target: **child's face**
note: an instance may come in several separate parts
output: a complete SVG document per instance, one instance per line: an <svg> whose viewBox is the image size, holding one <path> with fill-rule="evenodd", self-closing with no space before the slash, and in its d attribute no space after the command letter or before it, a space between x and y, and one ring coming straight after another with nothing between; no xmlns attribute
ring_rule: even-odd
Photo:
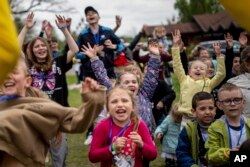
<svg viewBox="0 0 250 167"><path fill-rule="evenodd" d="M128 89L135 95L137 95L139 87L139 84L137 79L135 75L134 74L126 73L127 74L123 74L121 77L120 81L120 85L124 88Z"/></svg>
<svg viewBox="0 0 250 167"><path fill-rule="evenodd" d="M107 106L109 112L115 123L121 124L126 123L130 120L131 113L133 112L134 108L134 106L130 95L126 91L121 89L117 89L117 90L111 93L108 99L108 103Z"/></svg>
<svg viewBox="0 0 250 167"><path fill-rule="evenodd" d="M30 86L32 80L30 76L27 76L26 68L25 68L23 63L18 63L14 70L10 73L4 82L2 86L2 90L4 95L12 95L25 96L25 94L26 88Z"/></svg>
<svg viewBox="0 0 250 167"><path fill-rule="evenodd" d="M195 114L197 118L199 123L204 126L208 126L213 122L216 112L216 107L214 105L214 101L211 99L207 99L209 100L202 100L197 102L197 106L196 109L192 109L193 114Z"/></svg>
<svg viewBox="0 0 250 167"><path fill-rule="evenodd" d="M208 69L207 72L207 76L208 78L212 78L214 75L214 67L212 61L209 59L208 59L203 62L207 65Z"/></svg>
<svg viewBox="0 0 250 167"><path fill-rule="evenodd" d="M239 117L243 109L245 104L245 99L244 101L243 96L240 90L238 89L234 89L236 90L230 90L232 91L225 90L219 93L218 98L219 96L219 101L217 102L217 106L222 110L223 110L226 117L234 118Z"/></svg>
<svg viewBox="0 0 250 167"><path fill-rule="evenodd" d="M36 40L34 44L32 50L33 48L33 52L38 61L42 61L46 60L46 59L48 55L48 49L45 43L42 41L38 39L39 40Z"/></svg>
<svg viewBox="0 0 250 167"><path fill-rule="evenodd" d="M200 51L200 56L199 54L200 58L204 58L209 59L210 57L209 52L205 49L204 49Z"/></svg>
<svg viewBox="0 0 250 167"><path fill-rule="evenodd" d="M207 73L207 65L204 63L200 61L194 61L189 70L189 76L195 80L204 79L202 78L206 77Z"/></svg>
<svg viewBox="0 0 250 167"><path fill-rule="evenodd" d="M233 67L232 67L235 72L239 72L240 68L240 57L234 57L233 62Z"/></svg>

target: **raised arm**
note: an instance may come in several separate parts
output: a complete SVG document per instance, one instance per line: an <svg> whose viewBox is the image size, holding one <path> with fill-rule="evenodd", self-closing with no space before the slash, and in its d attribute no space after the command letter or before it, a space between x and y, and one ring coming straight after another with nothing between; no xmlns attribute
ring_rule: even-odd
<svg viewBox="0 0 250 167"><path fill-rule="evenodd" d="M180 47L182 43L181 39L181 35L179 30L175 30L173 34L172 32L173 44L172 51L173 65L174 73L175 73L177 77L180 82L184 80L186 78L185 71L184 71L180 56Z"/></svg>
<svg viewBox="0 0 250 167"><path fill-rule="evenodd" d="M231 34L229 33L228 33L224 35L225 40L227 45L226 50L225 57L226 55L225 60L226 76L224 80L226 82L229 78L230 80L230 78L232 74L233 61L234 57L233 46L233 38Z"/></svg>
<svg viewBox="0 0 250 167"><path fill-rule="evenodd" d="M67 28L67 24L66 20L64 16L56 15L56 19L57 18L55 21L57 26L63 33L66 39L66 41L69 47L69 51L67 53L67 63L71 62L72 60L72 59L79 50L79 49L71 34L70 33Z"/></svg>
<svg viewBox="0 0 250 167"><path fill-rule="evenodd" d="M146 97L150 100L153 96L153 95L158 83L159 72L160 62L160 54L158 42L157 42L153 40L148 42L148 49L150 53L150 58L148 63L147 72L146 72L143 84L140 90L140 94L141 92L145 98Z"/></svg>
<svg viewBox="0 0 250 167"><path fill-rule="evenodd" d="M118 15L115 16L116 27L113 28L113 32L115 33L120 27L122 22L122 17Z"/></svg>
<svg viewBox="0 0 250 167"><path fill-rule="evenodd" d="M108 90L112 88L112 84L107 74L107 70L105 68L103 63L99 58L97 55L98 46L95 46L93 49L89 43L88 42L88 46L84 46L83 44L83 48L80 49L83 51L79 53L86 55L90 58L91 64L92 69L97 79L97 80L100 84L105 86Z"/></svg>
<svg viewBox="0 0 250 167"><path fill-rule="evenodd" d="M213 46L216 56L216 59L218 63L218 71L217 71L215 76L211 79L211 88L213 89L217 86L222 82L226 75L225 63L224 59L224 55L222 55L220 49L221 47L219 43L217 42L218 43L214 43Z"/></svg>
<svg viewBox="0 0 250 167"><path fill-rule="evenodd" d="M35 23L34 18L34 13L32 12L30 13L29 13L25 21L24 27L22 29L18 36L18 42L21 48L23 45L25 37L29 30L33 27Z"/></svg>

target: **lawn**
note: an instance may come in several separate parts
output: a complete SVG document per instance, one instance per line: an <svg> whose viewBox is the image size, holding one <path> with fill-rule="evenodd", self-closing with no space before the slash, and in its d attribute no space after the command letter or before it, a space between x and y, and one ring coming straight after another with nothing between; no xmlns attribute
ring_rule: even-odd
<svg viewBox="0 0 250 167"><path fill-rule="evenodd" d="M88 146L86 146L83 144L85 139L85 134L73 134L75 135L68 134L68 146L69 150L67 158L67 163L66 161L67 167L89 167L98 166L100 165L90 163L88 159ZM79 91L77 90L70 90L69 93L69 102L71 106L78 107L80 104L80 98ZM158 154L158 158L156 160L152 161L150 166L155 167L164 167L165 165L164 161ZM67 78L68 84L74 84L76 81L75 76L73 75L68 75ZM156 142L156 143L158 147L158 151L160 151L160 146L159 142Z"/></svg>

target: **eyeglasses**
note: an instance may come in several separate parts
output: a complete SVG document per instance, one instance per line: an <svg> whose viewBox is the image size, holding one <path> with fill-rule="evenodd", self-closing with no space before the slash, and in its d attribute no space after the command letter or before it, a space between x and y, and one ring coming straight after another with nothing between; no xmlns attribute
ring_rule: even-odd
<svg viewBox="0 0 250 167"><path fill-rule="evenodd" d="M240 104L242 102L243 98L241 97L235 97L237 98L222 100L220 101L223 105L228 106L233 103L236 105Z"/></svg>

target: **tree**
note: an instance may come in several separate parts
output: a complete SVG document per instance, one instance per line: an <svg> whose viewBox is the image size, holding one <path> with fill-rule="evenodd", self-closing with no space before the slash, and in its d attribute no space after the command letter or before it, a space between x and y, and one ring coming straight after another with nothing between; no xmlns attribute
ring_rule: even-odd
<svg viewBox="0 0 250 167"><path fill-rule="evenodd" d="M67 2L67 0L24 0L26 1L20 0L9 0L10 2L11 9L13 14L16 15L25 14L31 11L31 9L34 13L34 11L47 12L59 13L68 12L72 12L70 13L76 12L75 8L71 7L69 7L66 5L65 5Z"/></svg>
<svg viewBox="0 0 250 167"><path fill-rule="evenodd" d="M222 5L219 4L217 0L176 0L175 5L174 3L174 8L178 10L179 14L179 20L182 22L188 22L192 20L192 16L196 14L211 13L215 13L223 10L223 9Z"/></svg>

